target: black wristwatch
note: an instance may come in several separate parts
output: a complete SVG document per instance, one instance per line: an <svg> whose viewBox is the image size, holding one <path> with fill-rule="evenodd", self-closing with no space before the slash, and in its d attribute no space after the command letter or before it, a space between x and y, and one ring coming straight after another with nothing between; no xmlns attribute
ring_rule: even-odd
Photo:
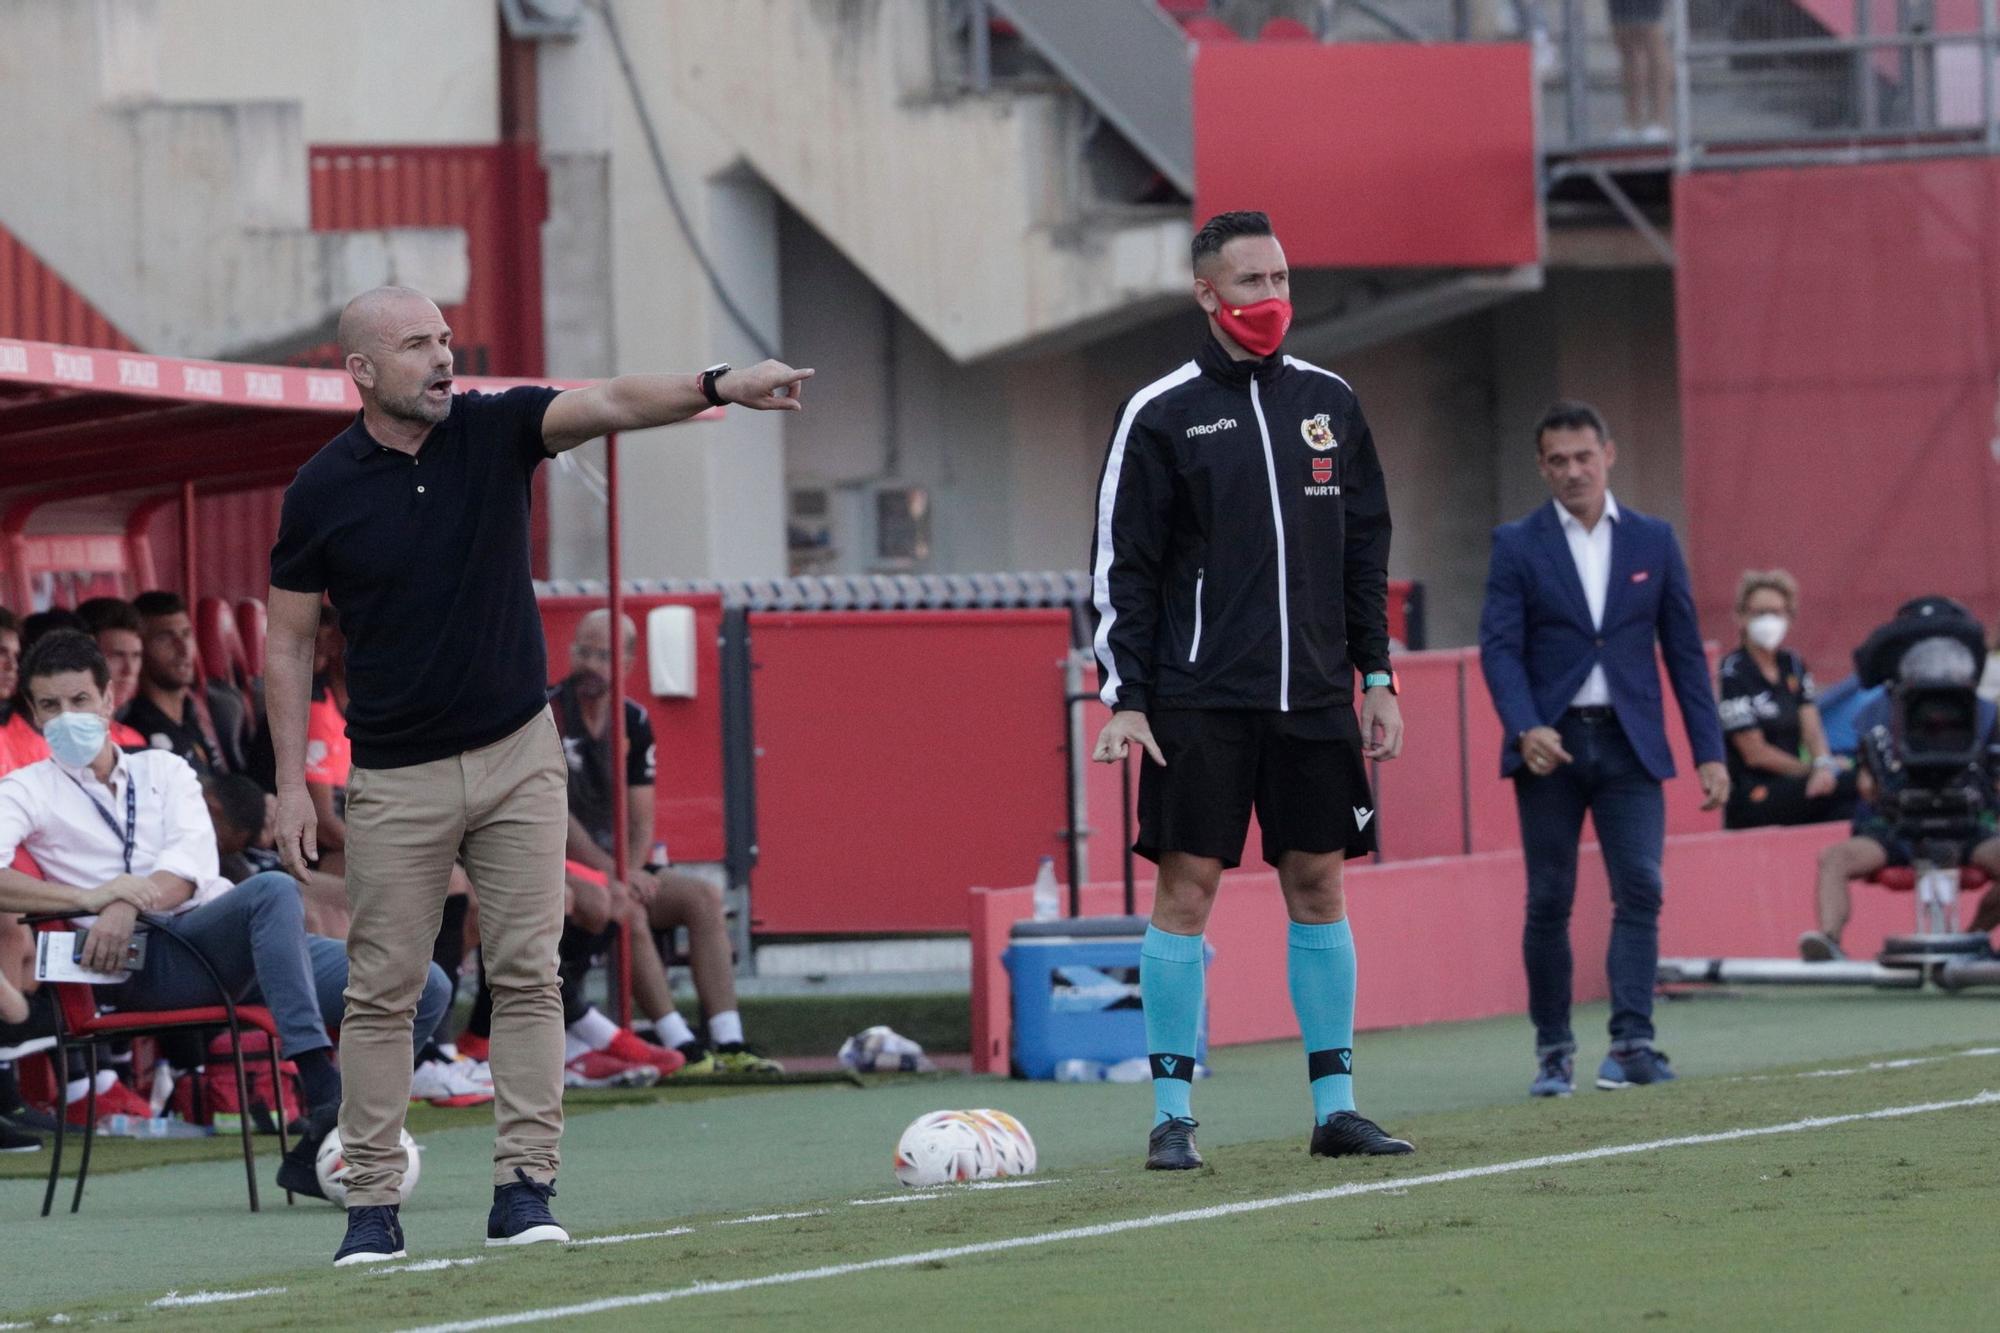
<svg viewBox="0 0 2000 1333"><path fill-rule="evenodd" d="M717 391L716 382L733 369L729 363L720 363L701 372L699 378L700 391L711 406L724 407L727 401Z"/></svg>

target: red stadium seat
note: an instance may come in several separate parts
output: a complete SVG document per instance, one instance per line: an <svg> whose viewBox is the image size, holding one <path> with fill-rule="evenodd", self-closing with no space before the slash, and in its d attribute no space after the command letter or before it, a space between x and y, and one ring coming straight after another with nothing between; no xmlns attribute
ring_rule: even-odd
<svg viewBox="0 0 2000 1333"><path fill-rule="evenodd" d="M1184 22L1189 19L1208 15L1211 8L1210 0L1156 0L1160 9L1178 21Z"/></svg>
<svg viewBox="0 0 2000 1333"><path fill-rule="evenodd" d="M1240 37L1235 30L1219 19L1205 16L1199 16L1181 20L1181 25L1188 36L1198 42L1229 43L1240 41Z"/></svg>
<svg viewBox="0 0 2000 1333"><path fill-rule="evenodd" d="M200 661L207 678L240 688L247 688L254 673L250 671L233 609L223 598L210 596L199 598L195 610L196 646Z"/></svg>
<svg viewBox="0 0 2000 1333"><path fill-rule="evenodd" d="M261 678L264 673L265 654L268 620L266 607L260 599L246 598L236 604L235 611L239 640L243 651L245 667L252 679Z"/></svg>
<svg viewBox="0 0 2000 1333"><path fill-rule="evenodd" d="M1296 18L1282 17L1269 18L1259 31L1258 41L1318 41L1317 36L1306 24Z"/></svg>
<svg viewBox="0 0 2000 1333"><path fill-rule="evenodd" d="M1916 879L1914 868L1905 866L1885 868L1867 877L1867 881L1896 892L1909 892L1914 890ZM1972 891L1984 888L1990 883L1990 876L1979 867L1967 865L1960 868L1959 879L1961 891Z"/></svg>

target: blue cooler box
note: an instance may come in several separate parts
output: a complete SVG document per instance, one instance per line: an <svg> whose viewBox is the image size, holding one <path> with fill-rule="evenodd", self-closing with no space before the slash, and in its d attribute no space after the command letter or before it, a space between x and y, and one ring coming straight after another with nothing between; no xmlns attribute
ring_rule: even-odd
<svg viewBox="0 0 2000 1333"><path fill-rule="evenodd" d="M1009 973L1012 998L1012 1072L1015 1077L1047 1080L1063 1059L1089 1059L1109 1065L1148 1054L1139 982L1140 952L1148 922L1141 915L1017 922L1001 960ZM1198 1059L1206 1060L1206 1006L1195 1051ZM1204 960L1212 960L1213 948L1208 948Z"/></svg>

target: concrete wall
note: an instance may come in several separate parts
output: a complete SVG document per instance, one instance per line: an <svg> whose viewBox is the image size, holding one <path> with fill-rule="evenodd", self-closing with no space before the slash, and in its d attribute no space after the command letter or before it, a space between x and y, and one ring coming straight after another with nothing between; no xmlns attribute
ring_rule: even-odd
<svg viewBox="0 0 2000 1333"><path fill-rule="evenodd" d="M297 0L168 0L157 35L158 93L168 101L208 102L277 99L300 102L308 143L491 143L498 135L497 56L500 20L494 0L425 0L421 3L330 4Z"/></svg>

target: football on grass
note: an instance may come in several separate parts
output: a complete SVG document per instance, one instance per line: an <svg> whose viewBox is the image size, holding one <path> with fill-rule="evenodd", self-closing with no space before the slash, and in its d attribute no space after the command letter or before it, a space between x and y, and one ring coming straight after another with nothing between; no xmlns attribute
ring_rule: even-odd
<svg viewBox="0 0 2000 1333"><path fill-rule="evenodd" d="M342 1142L337 1128L328 1132L317 1153L316 1162L317 1178L327 1199L337 1207L345 1207L349 1168ZM408 1131L401 1132L401 1145L406 1153L407 1165L404 1171L399 1192L399 1203L407 1203L414 1191L420 1176L421 1150Z"/></svg>
<svg viewBox="0 0 2000 1333"><path fill-rule="evenodd" d="M917 1188L1022 1175L1032 1173L1038 1161L1035 1146L1025 1127L1013 1115L990 1109L934 1111L918 1118L907 1127L898 1142L894 1162L895 1177L902 1185Z"/></svg>

